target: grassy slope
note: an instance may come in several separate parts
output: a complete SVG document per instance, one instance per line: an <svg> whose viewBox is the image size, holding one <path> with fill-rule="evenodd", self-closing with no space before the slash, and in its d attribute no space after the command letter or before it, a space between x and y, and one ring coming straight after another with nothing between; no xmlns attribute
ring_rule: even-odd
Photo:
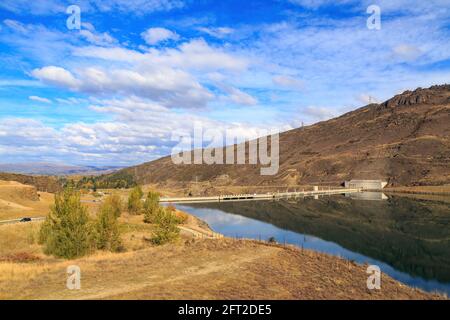
<svg viewBox="0 0 450 320"><path fill-rule="evenodd" d="M128 252L115 254L102 252L80 259L68 261L43 255L41 247L36 243L40 223L0 226L0 299L428 299L437 297L404 286L383 274L382 281L382 290L374 292L366 290L367 275L365 267L338 258L290 247L284 247L251 241L226 239L206 240L194 239L191 234L183 233L182 239L176 243L160 247L153 247L145 239L151 235L152 226L144 225L139 217L129 217L125 215L121 220L123 239ZM82 271L82 290L70 291L64 286L67 278L66 269L70 265L79 265ZM203 226L191 221L199 229Z"/></svg>
<svg viewBox="0 0 450 320"><path fill-rule="evenodd" d="M28 217L44 216L47 214L50 204L53 203L53 195L45 192L36 192L36 189L32 186L24 185L17 182L5 181L0 181L0 220L17 219L17 218Z"/></svg>
<svg viewBox="0 0 450 320"><path fill-rule="evenodd" d="M221 240L193 240L181 243L143 249L119 254L101 253L85 258L72 261L64 261L60 260L29 263L0 263L0 298L5 299L17 298L22 299L427 299L436 297L405 286L384 275L382 279L382 289L378 291L369 291L366 287L367 274L364 267L339 259L309 251L267 245L250 241L223 239ZM80 266L82 273L82 289L74 291L65 288L66 267L74 264Z"/></svg>

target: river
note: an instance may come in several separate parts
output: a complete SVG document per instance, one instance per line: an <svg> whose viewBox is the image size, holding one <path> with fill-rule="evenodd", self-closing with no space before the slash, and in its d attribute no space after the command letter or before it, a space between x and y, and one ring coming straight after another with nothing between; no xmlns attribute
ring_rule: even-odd
<svg viewBox="0 0 450 320"><path fill-rule="evenodd" d="M367 193L359 195L351 195L325 196L318 199L311 198L215 203L190 204L176 205L179 209L194 215L208 223L213 230L229 237L246 238L266 240L273 237L280 243L285 243L345 258L360 263L367 263L379 266L383 272L404 283L430 292L435 291L450 294L450 199L437 200L418 199L408 196L386 196L380 193Z"/></svg>

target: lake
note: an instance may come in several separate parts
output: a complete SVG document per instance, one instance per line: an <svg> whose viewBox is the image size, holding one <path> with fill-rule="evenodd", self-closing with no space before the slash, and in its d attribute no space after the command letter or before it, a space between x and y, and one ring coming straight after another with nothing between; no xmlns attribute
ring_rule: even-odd
<svg viewBox="0 0 450 320"><path fill-rule="evenodd" d="M283 199L268 201L249 201L218 203L189 204L177 205L179 209L192 214L208 223L213 230L229 237L247 238L266 240L273 236L279 243L285 243L341 257L358 262L378 265L382 271L403 283L429 291L438 291L450 294L450 199L444 199L439 201L399 196L386 196L380 193L364 193L357 195L326 196L318 198Z"/></svg>

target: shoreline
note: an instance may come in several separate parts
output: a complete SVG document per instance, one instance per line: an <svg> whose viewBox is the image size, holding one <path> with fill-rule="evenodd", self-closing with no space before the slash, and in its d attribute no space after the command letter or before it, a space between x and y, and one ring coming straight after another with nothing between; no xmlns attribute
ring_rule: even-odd
<svg viewBox="0 0 450 320"><path fill-rule="evenodd" d="M222 239L228 241L239 241L251 243L257 246L262 246L275 247L292 252L295 254L307 252L307 255L316 256L324 256L328 259L339 263L343 262L345 264L357 266L359 268L366 268L370 265L367 264L357 263L349 259L318 251L310 249L305 249L295 245L291 244L285 244L276 242L272 243L268 241L264 240L259 240L248 238L244 238L236 239L222 235L218 238L206 238L209 239ZM386 273L382 272L382 276L383 278L398 284L400 286L408 288L412 290L421 294L430 295L430 299L434 298L443 299L448 299L446 293L436 292L429 292L417 287L410 286L393 278ZM215 233L215 232L206 222L195 216L182 210L183 213L200 221L203 225L207 226L207 230L203 231Z"/></svg>

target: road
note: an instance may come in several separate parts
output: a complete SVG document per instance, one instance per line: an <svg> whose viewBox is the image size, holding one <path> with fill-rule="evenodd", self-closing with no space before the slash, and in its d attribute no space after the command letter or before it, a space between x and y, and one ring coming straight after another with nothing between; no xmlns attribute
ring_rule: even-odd
<svg viewBox="0 0 450 320"><path fill-rule="evenodd" d="M30 217L31 221L27 221L21 222L22 218L18 219L5 220L1 221L0 220L0 225L14 224L19 223L35 222L42 221L46 219L46 217L33 217L35 218L31 218Z"/></svg>

